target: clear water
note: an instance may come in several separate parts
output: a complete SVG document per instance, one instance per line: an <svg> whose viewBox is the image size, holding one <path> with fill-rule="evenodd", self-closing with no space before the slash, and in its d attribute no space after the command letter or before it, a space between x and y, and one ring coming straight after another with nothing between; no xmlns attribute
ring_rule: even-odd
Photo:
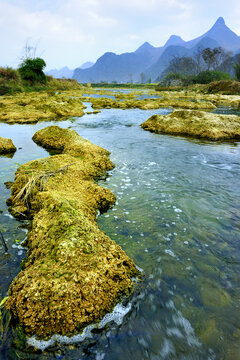
<svg viewBox="0 0 240 360"><path fill-rule="evenodd" d="M154 113L167 114L171 110L163 109L150 111L107 109L98 114L80 118L73 121L58 122L59 126L73 128L82 136L111 151L111 158L116 167L106 181L101 181L101 185L110 188L116 195L118 200L115 207L98 218L99 226L118 243L144 272L143 280L130 299L130 311L125 315L121 324L113 321L102 330L95 331L81 343L72 345L55 345L43 352L34 353L29 349L19 349L10 333L2 352L2 359L14 359L20 356L25 359L130 359L191 359L196 360L217 359L240 360L240 197L239 186L240 164L240 148L238 143L214 143L189 140L185 138L152 134L141 129L140 124ZM19 270L19 264L26 251L16 247L17 239L22 240L25 235L20 223L8 216L5 202L10 193L2 183L13 179L17 164L39 157L48 156L47 152L33 143L30 138L38 129L48 126L52 122L33 125L13 125L0 124L0 136L11 137L17 147L22 147L12 158L0 157L0 211L0 225L8 242L10 254L6 256L0 248L0 263L1 275L0 286L1 296L5 296L10 283Z"/></svg>

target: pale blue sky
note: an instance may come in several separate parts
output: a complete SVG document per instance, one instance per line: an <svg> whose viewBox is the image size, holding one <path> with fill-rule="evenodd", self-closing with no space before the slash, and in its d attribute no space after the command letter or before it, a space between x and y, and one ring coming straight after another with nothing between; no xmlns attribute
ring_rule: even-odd
<svg viewBox="0 0 240 360"><path fill-rule="evenodd" d="M66 65L72 69L87 61L94 61L106 51L110 51L118 53L133 51L147 40L154 46L162 46L172 34L180 35L184 40L189 40L206 32L220 16L224 17L227 25L240 36L240 9L239 0L122 0L0 0L0 66L11 66L15 67L19 64L23 48L29 38L31 44L38 42L38 54L44 58L47 64L47 68L59 68Z"/></svg>

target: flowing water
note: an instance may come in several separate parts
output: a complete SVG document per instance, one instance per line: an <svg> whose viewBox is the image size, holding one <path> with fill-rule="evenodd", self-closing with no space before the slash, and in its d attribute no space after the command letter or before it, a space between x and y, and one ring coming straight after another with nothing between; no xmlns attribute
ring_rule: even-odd
<svg viewBox="0 0 240 360"><path fill-rule="evenodd" d="M70 127L89 140L111 151L111 159L117 167L100 184L111 189L118 196L115 207L98 218L99 227L120 245L142 270L143 280L136 288L130 300L124 304L103 328L90 332L84 340L67 345L54 345L43 352L19 348L18 342L10 333L1 354L0 359L77 359L116 360L199 359L218 359L236 360L240 359L240 195L239 188L240 164L240 148L238 143L213 143L179 137L156 135L141 129L140 124L153 114L168 114L171 109L162 109L150 111L135 110L104 109L99 114L89 115L70 121L58 122L59 127ZM0 157L0 226L10 250L7 256L0 247L0 296L4 297L12 280L19 271L19 265L26 252L20 245L26 234L22 224L9 216L5 202L11 192L4 187L4 181L14 180L15 168L31 159L48 156L46 151L32 142L31 137L39 129L54 123L41 122L35 125L11 125L0 124L0 136L10 137L19 149L13 158Z"/></svg>

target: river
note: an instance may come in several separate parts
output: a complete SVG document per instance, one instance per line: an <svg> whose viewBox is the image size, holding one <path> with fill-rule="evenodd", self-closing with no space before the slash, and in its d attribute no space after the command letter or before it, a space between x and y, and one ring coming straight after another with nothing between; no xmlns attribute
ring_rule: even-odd
<svg viewBox="0 0 240 360"><path fill-rule="evenodd" d="M0 227L10 250L7 256L0 247L0 296L4 297L12 280L19 271L19 265L26 252L19 244L27 234L22 224L10 216L5 203L11 192L5 188L4 181L14 180L14 174L18 165L33 159L48 156L48 152L35 144L30 138L38 130L52 124L74 129L82 136L110 151L112 160L116 166L106 179L100 180L100 185L110 188L117 195L117 202L113 209L98 217L99 226L124 249L142 271L142 280L127 303L119 310L119 314L102 329L92 331L91 336L78 343L66 345L55 345L42 352L35 353L28 349L24 350L19 347L10 332L7 340L1 352L1 360L18 358L31 359L60 359L133 360L137 359L206 360L220 359L235 360L240 358L240 195L239 187L240 169L240 143L215 143L178 137L154 134L141 129L140 124L154 114L168 114L171 109L147 110L132 109L128 110L104 109L99 113L61 122L43 122L33 125L9 125L0 123L0 136L10 137L19 149L12 158L0 156Z"/></svg>

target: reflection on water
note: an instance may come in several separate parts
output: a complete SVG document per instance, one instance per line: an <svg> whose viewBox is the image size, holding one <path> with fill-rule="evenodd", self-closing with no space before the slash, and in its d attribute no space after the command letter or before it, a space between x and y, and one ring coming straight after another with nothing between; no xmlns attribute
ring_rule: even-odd
<svg viewBox="0 0 240 360"><path fill-rule="evenodd" d="M99 226L118 243L144 272L143 282L139 284L131 298L130 307L121 324L110 322L101 330L91 332L90 337L77 344L53 346L36 357L19 349L10 337L2 353L2 359L16 358L16 353L24 358L53 359L172 359L221 359L238 360L240 351L240 250L239 246L240 208L239 178L240 172L240 148L236 144L226 143L218 144L170 136L157 135L142 130L139 125L154 113L167 114L172 110L164 109L150 111L109 109L90 117L85 116L73 122L68 121L57 123L63 127L71 127L84 137L112 152L111 158L117 167L101 185L110 188L116 195L118 200L114 208L98 218ZM2 249L0 255L1 278L0 283L1 297L5 296L10 283L19 270L19 265L26 252L20 244L26 235L19 223L8 214L5 202L10 193L4 186L5 181L13 180L17 165L34 158L48 156L47 152L33 143L30 138L37 130L51 123L40 123L36 125L0 125L1 136L12 138L17 147L21 147L12 158L0 157L0 211L0 225L10 249L9 255L4 255Z"/></svg>

